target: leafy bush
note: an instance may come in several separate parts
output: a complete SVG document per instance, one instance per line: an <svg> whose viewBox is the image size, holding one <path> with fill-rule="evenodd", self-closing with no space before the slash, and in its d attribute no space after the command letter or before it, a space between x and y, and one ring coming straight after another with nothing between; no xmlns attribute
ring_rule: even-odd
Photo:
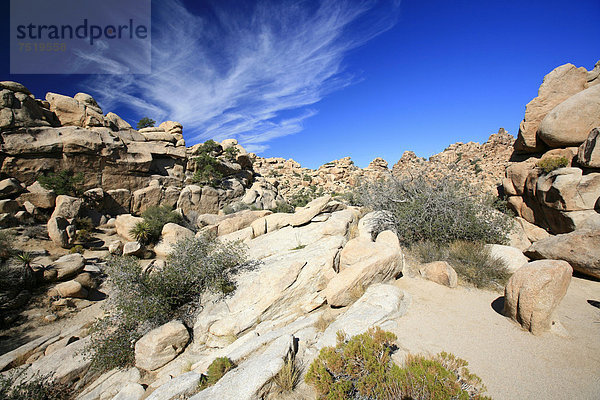
<svg viewBox="0 0 600 400"><path fill-rule="evenodd" d="M449 178L430 181L420 178L399 180L394 178L384 180L368 181L357 189L357 199L359 204L375 211L383 211L379 223L382 227L393 224L402 243L409 245L421 241L432 241L442 243L448 243L457 240L483 241L489 243L504 243L513 224L510 218L496 210L490 197L479 194L464 183Z"/></svg>
<svg viewBox="0 0 600 400"><path fill-rule="evenodd" d="M234 147L228 147L223 153L226 159L230 160L231 161L236 161L236 158L237 156L240 152L238 148Z"/></svg>
<svg viewBox="0 0 600 400"><path fill-rule="evenodd" d="M277 203L276 207L269 209L274 213L293 213L296 211L295 210L294 206L293 206L288 203L284 201L280 201L282 202L277 202Z"/></svg>
<svg viewBox="0 0 600 400"><path fill-rule="evenodd" d="M541 160L537 162L537 166L542 169L545 174L549 173L559 168L563 168L569 166L569 161L566 157L562 156L560 157L548 157Z"/></svg>
<svg viewBox="0 0 600 400"><path fill-rule="evenodd" d="M144 271L136 259L132 257L115 257L108 260L106 271L114 292L109 299L107 313L105 317L97 321L93 330L90 355L94 369L102 371L131 364L134 359L134 343L149 330L174 319L181 319L184 323L191 324L194 316L200 305L201 295L206 292L220 293L224 295L234 290L233 276L242 269L251 268L254 264L247 260L245 249L239 242L222 242L213 236L204 235L197 237L184 239L175 244L165 266L160 272Z"/></svg>
<svg viewBox="0 0 600 400"><path fill-rule="evenodd" d="M225 357L219 357L214 360L210 365L207 370L207 374L203 375L199 383L199 389L203 390L210 386L212 386L216 383L229 371L236 367L236 366L229 358Z"/></svg>
<svg viewBox="0 0 600 400"><path fill-rule="evenodd" d="M500 259L492 257L489 249L481 242L456 241L449 244L443 244L432 242L424 242L414 243L410 248L410 253L416 257L420 262L425 263L437 261L446 261L450 263L462 280L475 286L481 288L490 288L494 289L503 288L510 276L509 272L504 261Z"/></svg>
<svg viewBox="0 0 600 400"><path fill-rule="evenodd" d="M168 223L174 223L179 224L183 222L183 217L172 209L166 206L153 206L155 207L150 207L141 214L144 221L136 223L129 233L139 242L143 244L155 243L159 240L163 227Z"/></svg>
<svg viewBox="0 0 600 400"><path fill-rule="evenodd" d="M58 195L64 195L77 196L81 194L82 190L82 186L84 179L83 174L81 173L74 174L72 170L61 170L55 173L53 172L39 176L37 179L41 186L48 190L53 190Z"/></svg>
<svg viewBox="0 0 600 400"><path fill-rule="evenodd" d="M137 126L137 130L138 130L149 127L154 127L156 122L156 121L147 117L144 117L138 121Z"/></svg>
<svg viewBox="0 0 600 400"><path fill-rule="evenodd" d="M196 169L192 178L192 182L204 185L209 185L216 187L220 185L223 175L218 169L218 160L212 155L213 151L209 150L214 147L206 142L203 146L207 146L203 150L199 152L198 156L194 157L193 159Z"/></svg>
<svg viewBox="0 0 600 400"><path fill-rule="evenodd" d="M317 358L311 365L305 377L306 382L314 385L321 399L341 400L346 399L411 399L415 400L426 399L486 399L480 394L486 390L479 378L468 371L466 362L450 354L442 353L432 358L420 356L408 356L405 365L401 367L392 362L391 357L395 335L375 327L363 334L348 339L339 331L336 347L324 347Z"/></svg>
<svg viewBox="0 0 600 400"><path fill-rule="evenodd" d="M10 373L6 375L0 375L0 398L4 400L67 400L72 398L73 393L70 387L65 384L51 380L48 376L36 376L26 382L19 382L15 385L16 376Z"/></svg>

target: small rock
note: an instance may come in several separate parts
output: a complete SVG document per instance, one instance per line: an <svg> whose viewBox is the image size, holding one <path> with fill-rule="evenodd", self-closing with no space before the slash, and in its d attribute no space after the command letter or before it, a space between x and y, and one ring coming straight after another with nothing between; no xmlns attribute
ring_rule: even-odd
<svg viewBox="0 0 600 400"><path fill-rule="evenodd" d="M128 242L123 245L123 250L122 252L123 256L131 256L142 257L144 253L144 248L139 242L133 241L132 242Z"/></svg>
<svg viewBox="0 0 600 400"><path fill-rule="evenodd" d="M420 274L425 278L436 283L453 288L457 287L458 283L457 275L455 271L450 264L444 261L436 261L423 265L420 269Z"/></svg>
<svg viewBox="0 0 600 400"><path fill-rule="evenodd" d="M89 292L78 282L74 280L70 280L72 281L63 282L57 285L49 291L49 294L53 294L55 290L59 297L65 298L69 297L80 298L86 298Z"/></svg>

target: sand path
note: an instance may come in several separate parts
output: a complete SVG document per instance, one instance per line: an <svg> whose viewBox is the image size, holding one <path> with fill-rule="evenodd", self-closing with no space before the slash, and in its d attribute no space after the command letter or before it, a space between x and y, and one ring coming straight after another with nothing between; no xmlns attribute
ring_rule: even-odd
<svg viewBox="0 0 600 400"><path fill-rule="evenodd" d="M488 389L487 393L496 400L535 399L600 399L600 310L587 303L587 299L600 300L600 283L573 277L567 294L557 309L556 315L560 322L556 329L541 336L534 336L495 311L492 304L502 293L460 287L452 289L417 278L401 278L395 284L412 295L412 302L406 315L398 319L398 328L391 330L398 335L398 343L410 352L434 354L443 350L454 354L468 361L470 370L481 377Z"/></svg>

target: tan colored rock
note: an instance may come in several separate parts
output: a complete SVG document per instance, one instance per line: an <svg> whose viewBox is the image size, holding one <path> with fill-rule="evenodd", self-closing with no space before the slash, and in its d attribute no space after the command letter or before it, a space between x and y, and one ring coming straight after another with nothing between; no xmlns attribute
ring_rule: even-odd
<svg viewBox="0 0 600 400"><path fill-rule="evenodd" d="M22 193L18 200L23 202L28 201L36 207L44 209L50 209L55 207L56 203L56 195L54 191L43 188L40 183L36 181L31 185L27 187L27 193Z"/></svg>
<svg viewBox="0 0 600 400"><path fill-rule="evenodd" d="M8 199L2 199L4 200L0 200L0 213L9 213L13 214L17 212L20 208L20 206L18 202L14 200Z"/></svg>
<svg viewBox="0 0 600 400"><path fill-rule="evenodd" d="M17 195L23 191L23 189L17 180L12 178L8 178L0 181L0 198L6 198Z"/></svg>
<svg viewBox="0 0 600 400"><path fill-rule="evenodd" d="M129 241L135 241L136 239L130 233L137 223L144 222L143 218L135 217L130 214L123 214L116 217L115 223L115 227L118 235L119 235Z"/></svg>
<svg viewBox="0 0 600 400"><path fill-rule="evenodd" d="M363 248L368 257L356 257L356 251L347 251L347 259L353 258L359 260L354 264L345 266L341 271L330 280L322 294L327 300L328 304L332 306L346 306L356 300L355 295L356 291L376 283L380 283L395 278L401 273L403 266L403 257L397 237L392 231L384 231L378 235L377 239L369 245L360 237L349 241L346 246Z"/></svg>
<svg viewBox="0 0 600 400"><path fill-rule="evenodd" d="M106 114L105 119L109 124L109 126L111 126L115 128L115 130L128 130L133 129L129 123L128 123L119 116L112 112L110 112Z"/></svg>
<svg viewBox="0 0 600 400"><path fill-rule="evenodd" d="M600 125L600 86L595 85L572 96L551 110L542 121L538 130L538 135L540 139L550 147L555 147L578 146L585 142L591 130Z"/></svg>
<svg viewBox="0 0 600 400"><path fill-rule="evenodd" d="M174 245L179 241L186 238L190 238L194 237L194 232L189 229L174 223L168 223L164 225L162 230L160 242L154 247L154 251L158 256L165 257L170 254Z"/></svg>
<svg viewBox="0 0 600 400"><path fill-rule="evenodd" d="M316 215L320 214L327 204L331 199L331 196L327 195L318 198L310 202L302 209L297 211L291 216L290 221L290 226L298 226L303 225L311 221Z"/></svg>
<svg viewBox="0 0 600 400"><path fill-rule="evenodd" d="M68 219L76 218L80 214L83 204L83 200L75 197L64 195L60 195L56 197L55 209L52 215L54 217L59 216Z"/></svg>
<svg viewBox="0 0 600 400"><path fill-rule="evenodd" d="M545 230L531 223L520 217L516 217L517 223L521 226L527 237L531 242L536 242L540 240L545 239L551 235ZM523 250L525 249L520 249Z"/></svg>
<svg viewBox="0 0 600 400"><path fill-rule="evenodd" d="M579 147L577 157L578 161L582 166L590 168L600 168L600 146L598 142L600 135L600 127L597 127L591 130L585 142Z"/></svg>
<svg viewBox="0 0 600 400"><path fill-rule="evenodd" d="M534 169L538 159L534 158L531 158L522 162L511 164L506 170L506 178L503 182L505 191L508 195L523 195L527 178L531 170Z"/></svg>
<svg viewBox="0 0 600 400"><path fill-rule="evenodd" d="M81 127L85 125L86 112L85 111L85 105L71 97L49 92L46 96L46 101L48 101L50 105L50 110L54 112L63 126L79 126Z"/></svg>
<svg viewBox="0 0 600 400"><path fill-rule="evenodd" d="M51 240L56 244L61 247L66 248L69 244L69 237L67 231L67 227L69 226L69 222L64 218L59 216L60 217L51 217L48 221L47 225L48 235Z"/></svg>
<svg viewBox="0 0 600 400"><path fill-rule="evenodd" d="M570 211L593 210L596 206L597 202L600 197L600 173L591 173L584 175L582 170L578 168L561 168L547 174L541 175L538 179L536 186L536 193L538 201L549 208L562 211Z"/></svg>
<svg viewBox="0 0 600 400"><path fill-rule="evenodd" d="M530 248L525 251L525 255L533 259L554 259L567 261L572 266L574 270L593 277L600 278L600 229L580 229L569 233L552 236L534 243Z"/></svg>
<svg viewBox="0 0 600 400"><path fill-rule="evenodd" d="M555 260L542 260L529 263L515 272L510 279L505 289L504 315L519 323L522 327L535 335L539 335L550 329L552 322L552 313L567 292L573 271L568 262Z"/></svg>
<svg viewBox="0 0 600 400"><path fill-rule="evenodd" d="M578 68L571 64L565 64L555 69L545 76L542 84L539 89L537 97L527 104L524 118L520 125L518 136L514 146L516 151L520 153L527 153L538 152L543 149L543 143L537 142L537 132L543 119L551 110L570 97L584 89L587 79L587 72L584 67Z"/></svg>
<svg viewBox="0 0 600 400"><path fill-rule="evenodd" d="M427 263L420 268L419 272L424 278L439 284L452 288L458 287L458 279L457 275L455 271L450 264L444 261L437 261L435 262Z"/></svg>
<svg viewBox="0 0 600 400"><path fill-rule="evenodd" d="M135 345L135 365L140 368L150 371L156 370L175 358L183 351L189 340L190 336L185 326L180 321L172 321L149 332L140 339Z"/></svg>
<svg viewBox="0 0 600 400"><path fill-rule="evenodd" d="M86 298L89 292L78 282L74 280L58 283L54 289L60 297L67 298Z"/></svg>
<svg viewBox="0 0 600 400"><path fill-rule="evenodd" d="M123 256L127 256L142 257L145 251L144 247L138 242L136 241L129 241L131 242L126 242L123 246L122 254Z"/></svg>
<svg viewBox="0 0 600 400"><path fill-rule="evenodd" d="M48 266L49 269L53 269L57 271L57 280L63 280L69 278L78 274L84 269L85 263L85 259L82 255L78 253L68 254L61 257Z"/></svg>
<svg viewBox="0 0 600 400"><path fill-rule="evenodd" d="M218 236L226 235L245 228L250 226L257 219L265 216L271 214L271 211L267 210L255 211L248 210L244 210L236 213L231 214L226 217L220 222L218 223L217 227Z"/></svg>
<svg viewBox="0 0 600 400"><path fill-rule="evenodd" d="M505 264L508 270L512 273L516 272L518 269L529 262L529 259L523 254L522 250L514 247L496 244L489 244L485 246L489 249L491 257L502 260Z"/></svg>

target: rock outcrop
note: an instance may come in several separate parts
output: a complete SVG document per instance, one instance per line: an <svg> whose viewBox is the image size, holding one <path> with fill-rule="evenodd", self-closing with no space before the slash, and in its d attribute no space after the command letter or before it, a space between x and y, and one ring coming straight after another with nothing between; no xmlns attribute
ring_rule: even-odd
<svg viewBox="0 0 600 400"><path fill-rule="evenodd" d="M567 233L577 229L600 226L600 188L598 184L600 169L595 155L597 128L600 124L600 90L597 84L598 63L590 74L583 68L576 68L570 64L559 67L546 76L540 90L540 95L528 105L519 138L515 143L515 160L521 160L507 168L503 185L510 207L520 217L555 234Z"/></svg>

